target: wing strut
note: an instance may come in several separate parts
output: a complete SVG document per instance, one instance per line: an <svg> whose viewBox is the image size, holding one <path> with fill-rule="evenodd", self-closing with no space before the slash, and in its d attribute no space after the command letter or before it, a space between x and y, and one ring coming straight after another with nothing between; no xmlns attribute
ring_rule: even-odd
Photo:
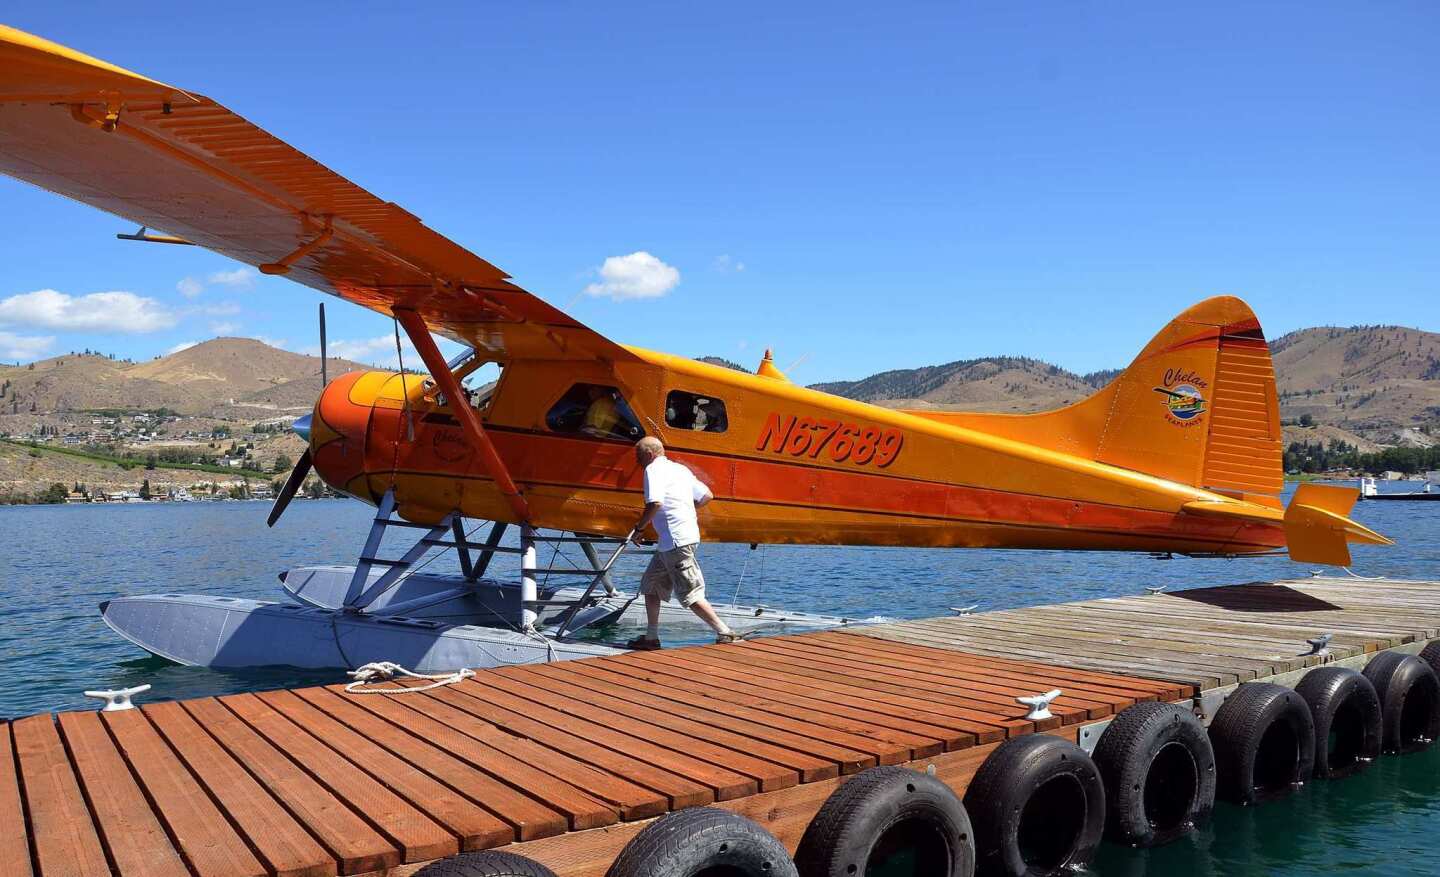
<svg viewBox="0 0 1440 877"><path fill-rule="evenodd" d="M454 374L435 344L424 321L416 311L405 309L395 309L392 314L406 332L422 358L432 378L450 403L450 408L479 452L482 465L495 482L520 522L528 523L530 516L528 505L486 432L476 412L464 402L465 397Z"/></svg>

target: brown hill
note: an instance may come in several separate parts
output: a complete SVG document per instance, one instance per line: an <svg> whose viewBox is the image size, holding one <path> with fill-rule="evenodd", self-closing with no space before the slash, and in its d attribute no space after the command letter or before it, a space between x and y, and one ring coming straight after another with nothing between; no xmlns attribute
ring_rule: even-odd
<svg viewBox="0 0 1440 877"><path fill-rule="evenodd" d="M0 412L57 412L107 408L151 409L165 407L185 414L202 414L230 404L267 408L310 406L320 390L319 358L280 350L253 339L219 338L147 362L131 363L94 355L66 355L39 361L30 366L0 367L0 384L10 384L0 402ZM330 376L368 367L347 360L331 359L328 364Z"/></svg>
<svg viewBox="0 0 1440 877"><path fill-rule="evenodd" d="M1281 337L1272 344L1283 415L1290 420L1307 416L1318 424L1336 426L1386 444L1428 444L1431 440L1419 429L1440 426L1440 334L1398 326L1363 326L1346 328L1323 327L1300 330Z"/></svg>
<svg viewBox="0 0 1440 877"><path fill-rule="evenodd" d="M1440 441L1440 334L1392 325L1343 328L1325 327L1299 330L1272 342L1283 419L1296 426L1302 421L1324 429L1295 433L1294 439L1317 441L1342 440L1370 451L1380 445L1427 445ZM954 410L1017 412L1050 410L1085 398L1118 374L1117 369L1079 375L1043 361L1016 357L990 357L921 368L886 371L860 380L815 384L813 389L893 407L931 407Z"/></svg>
<svg viewBox="0 0 1440 877"><path fill-rule="evenodd" d="M1040 360L1021 357L992 357L981 359L963 360L936 366L883 372L858 381L815 384L813 389L893 407L932 407L953 410L1020 412L1047 410L1069 404L1090 395L1104 382L1092 383L1089 379Z"/></svg>

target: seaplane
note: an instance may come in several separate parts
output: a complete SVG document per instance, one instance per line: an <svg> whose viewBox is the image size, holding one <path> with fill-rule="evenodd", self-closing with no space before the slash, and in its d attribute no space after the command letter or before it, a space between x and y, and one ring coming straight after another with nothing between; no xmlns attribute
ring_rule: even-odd
<svg viewBox="0 0 1440 877"><path fill-rule="evenodd" d="M1285 554L1300 562L1349 566L1352 543L1387 544L1391 541L1349 518L1356 490L1303 483L1284 505L1280 412L1270 351L1254 312L1237 297L1211 297L1179 313L1107 387L1059 410L1021 415L885 408L792 384L768 355L753 374L614 342L520 287L505 272L216 102L20 31L0 26L0 171L140 225L124 239L196 245L390 317L409 339L428 373L376 370L326 378L312 413L294 425L308 446L270 512L273 526L311 471L334 489L377 508L356 564L289 569L281 576L286 599L274 602L177 594L117 597L101 605L112 629L154 654L182 663L224 668L272 664L335 669L388 659L421 671L564 659L618 651L603 630L634 620L636 607L611 576L643 501L633 442L653 435L714 491L700 518L706 542L1084 550L1227 557ZM836 617L737 605L724 610L732 627L845 625ZM548 539L586 553L585 569L542 568L536 551ZM519 582L486 575L495 554L520 554ZM429 574L422 557L455 551L459 573ZM400 556L382 556L387 532L418 536ZM465 383L485 366L499 369L499 379L477 389ZM463 344L463 353L446 360L433 336ZM568 572L579 577L562 587L550 575Z"/></svg>

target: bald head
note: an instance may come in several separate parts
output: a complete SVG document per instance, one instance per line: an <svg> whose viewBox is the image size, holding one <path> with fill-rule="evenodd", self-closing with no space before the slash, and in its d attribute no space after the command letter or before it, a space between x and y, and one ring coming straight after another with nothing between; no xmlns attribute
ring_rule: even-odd
<svg viewBox="0 0 1440 877"><path fill-rule="evenodd" d="M664 446L660 440L652 436L645 436L635 443L636 459L642 467L647 466L656 459L664 455Z"/></svg>

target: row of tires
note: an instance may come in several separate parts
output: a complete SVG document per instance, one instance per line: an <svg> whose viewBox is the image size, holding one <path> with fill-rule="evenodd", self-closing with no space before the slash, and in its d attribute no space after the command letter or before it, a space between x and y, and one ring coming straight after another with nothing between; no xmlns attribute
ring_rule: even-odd
<svg viewBox="0 0 1440 877"><path fill-rule="evenodd" d="M935 776L899 767L878 767L852 777L834 792L808 826L792 861L783 845L758 824L725 809L693 808L659 818L630 841L608 870L607 877L849 877L866 874L967 877L971 874L1029 876L1062 874L1088 863L1102 839L1144 848L1166 844L1206 823L1217 799L1248 806L1284 796L1311 780L1343 777L1358 772L1382 754L1419 751L1440 735L1440 648L1437 641L1418 656L1382 652L1362 672L1327 666L1306 673L1294 690L1268 683L1244 683L1219 707L1208 730L1192 712L1175 704L1145 703L1126 708L1105 730L1091 756L1072 742L1044 733L1013 738L995 749L977 771L962 798ZM416 877L554 877L547 868L518 856L490 850L427 865Z"/></svg>

